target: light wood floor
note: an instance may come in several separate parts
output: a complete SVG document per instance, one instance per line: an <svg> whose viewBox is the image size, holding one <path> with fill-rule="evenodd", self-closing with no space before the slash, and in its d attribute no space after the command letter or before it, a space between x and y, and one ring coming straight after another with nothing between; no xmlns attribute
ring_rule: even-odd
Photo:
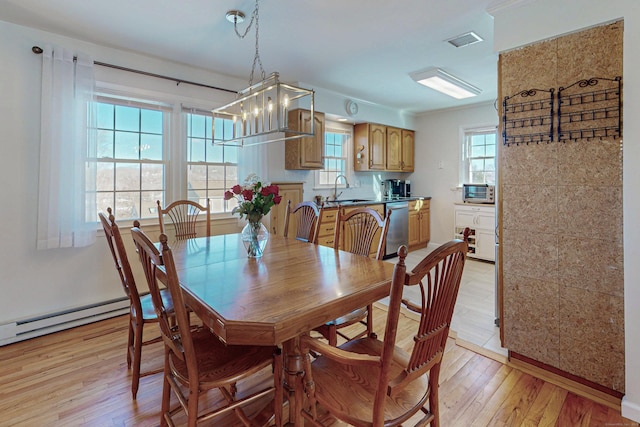
<svg viewBox="0 0 640 427"><path fill-rule="evenodd" d="M43 426L158 426L162 378L161 374L142 378L137 401L132 401L130 390L130 372L127 368L125 352L127 318L122 316L50 335L0 347L0 426L38 427ZM440 395L441 423L443 427L474 426L638 426L620 416L619 411L581 397L560 387L536 378L511 366L480 355L457 345L450 339L444 358L440 381ZM142 355L146 365L161 365L162 347L147 347ZM400 344L413 339L407 330L416 321L402 315L399 331ZM375 329L382 333L386 315L383 305L375 308ZM253 382L238 384L242 393L260 384L271 380L267 371ZM223 426L235 425L230 419L223 419L209 425ZM217 392L212 392L210 400L217 400Z"/></svg>
<svg viewBox="0 0 640 427"><path fill-rule="evenodd" d="M452 321L451 329L459 340L469 344L474 348L479 347L502 358L506 357L508 351L500 346L499 329L495 324L496 315L495 310L495 264L490 262L467 258ZM409 253L406 259L407 267L412 268L420 262L433 248L423 248ZM420 300L419 291L415 288L408 288L405 292L404 296L410 299ZM388 259L389 262L396 263L397 257ZM388 304L388 299L384 299L382 303Z"/></svg>

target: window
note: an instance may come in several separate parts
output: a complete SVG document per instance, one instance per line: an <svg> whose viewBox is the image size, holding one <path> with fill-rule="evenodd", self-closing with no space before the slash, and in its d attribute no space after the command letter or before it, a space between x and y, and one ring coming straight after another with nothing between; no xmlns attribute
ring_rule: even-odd
<svg viewBox="0 0 640 427"><path fill-rule="evenodd" d="M337 176L347 174L348 154L348 147L351 140L351 133L344 130L334 129L327 128L325 132L324 155L324 169L319 171L316 182L319 187L333 187ZM339 183L344 185L343 180Z"/></svg>
<svg viewBox="0 0 640 427"><path fill-rule="evenodd" d="M108 207L112 208L117 219L121 220L156 217L157 208L156 201L162 200L165 176L165 125L167 112L152 106L146 108L140 105L122 105L102 98L97 105L97 132L98 136L97 151L97 203L98 211L102 211Z"/></svg>
<svg viewBox="0 0 640 427"><path fill-rule="evenodd" d="M233 146L214 146L212 142L212 116L191 112L186 114L187 118L187 198L205 206L207 197L211 202L211 213L219 213L230 212L238 204L235 198L228 201L224 201L224 192L232 186L238 183L238 161L239 147ZM222 139L225 133L231 133L233 124L231 120L216 118L214 124L215 137Z"/></svg>
<svg viewBox="0 0 640 427"><path fill-rule="evenodd" d="M486 184L490 184L495 185L496 177L496 170L495 166L497 131L493 126L492 128L470 129L465 130L464 135L462 162L463 164L461 168L462 174L461 178L463 183Z"/></svg>

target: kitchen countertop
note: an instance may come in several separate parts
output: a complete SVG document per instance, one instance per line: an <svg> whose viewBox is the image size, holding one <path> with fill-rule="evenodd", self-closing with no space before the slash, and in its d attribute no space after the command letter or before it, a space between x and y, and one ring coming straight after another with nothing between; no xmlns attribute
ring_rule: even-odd
<svg viewBox="0 0 640 427"><path fill-rule="evenodd" d="M372 205L370 204L382 204L398 202L420 200L430 200L432 196L413 196L411 197L405 197L390 199L383 198L363 199L347 199L343 200L333 201L324 202L324 208L329 208L347 206Z"/></svg>

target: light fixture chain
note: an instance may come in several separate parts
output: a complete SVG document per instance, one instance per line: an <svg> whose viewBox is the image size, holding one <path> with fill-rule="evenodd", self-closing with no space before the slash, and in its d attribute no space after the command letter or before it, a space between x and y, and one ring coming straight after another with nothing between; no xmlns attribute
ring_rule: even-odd
<svg viewBox="0 0 640 427"><path fill-rule="evenodd" d="M256 0L256 2L252 18L253 21L253 16L255 16L255 53L250 76L249 82L249 86L253 86L254 71L255 73L256 63L258 63L260 68L261 74L261 80L265 80L265 71L264 71L259 52L259 0Z"/></svg>

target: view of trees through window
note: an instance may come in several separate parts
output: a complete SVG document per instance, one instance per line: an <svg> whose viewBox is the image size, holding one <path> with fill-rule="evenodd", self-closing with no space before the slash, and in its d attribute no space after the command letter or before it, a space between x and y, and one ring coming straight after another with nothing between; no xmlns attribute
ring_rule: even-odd
<svg viewBox="0 0 640 427"><path fill-rule="evenodd" d="M118 220L152 217L156 215L156 200L161 199L164 191L165 166L164 159L164 137L163 124L165 112L161 111L101 102L97 106L97 211L104 211L110 206Z"/></svg>
<svg viewBox="0 0 640 427"><path fill-rule="evenodd" d="M215 132L216 139L221 139L228 133L232 132L233 121L216 118L212 130L212 119L211 115L187 113L187 137L188 199L206 206L206 198L210 199L212 213L230 212L237 204L235 199L225 201L223 197L225 190L238 183L238 159L239 147L229 146L213 145L212 132Z"/></svg>

